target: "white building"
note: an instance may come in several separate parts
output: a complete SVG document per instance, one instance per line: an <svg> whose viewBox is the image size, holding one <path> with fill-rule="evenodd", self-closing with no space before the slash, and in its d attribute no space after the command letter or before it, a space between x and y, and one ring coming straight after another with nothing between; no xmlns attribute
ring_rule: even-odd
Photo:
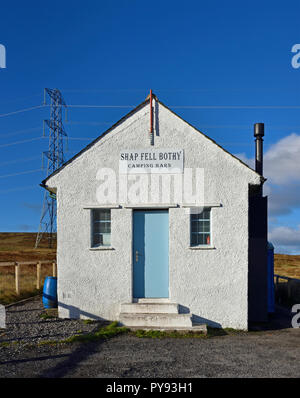
<svg viewBox="0 0 300 398"><path fill-rule="evenodd" d="M117 320L128 326L150 326L190 327L194 321L213 326L247 329L249 320L265 320L267 315L267 266L266 255L267 245L266 198L261 195L264 178L165 106L153 95L151 109L149 97L141 104L42 182L42 185L57 196L57 248L59 317Z"/></svg>

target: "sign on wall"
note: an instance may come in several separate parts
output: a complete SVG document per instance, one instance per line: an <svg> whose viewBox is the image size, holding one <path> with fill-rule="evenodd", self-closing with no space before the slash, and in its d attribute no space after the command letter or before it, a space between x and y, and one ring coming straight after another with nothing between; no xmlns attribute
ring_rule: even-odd
<svg viewBox="0 0 300 398"><path fill-rule="evenodd" d="M183 165L184 149L140 149L138 150L125 150L120 152L119 165L119 172L122 174L159 173L167 173L172 174L183 173Z"/></svg>

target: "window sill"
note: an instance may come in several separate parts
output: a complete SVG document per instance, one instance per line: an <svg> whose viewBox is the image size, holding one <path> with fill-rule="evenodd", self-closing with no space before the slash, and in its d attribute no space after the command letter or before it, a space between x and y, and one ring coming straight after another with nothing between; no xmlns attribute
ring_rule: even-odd
<svg viewBox="0 0 300 398"><path fill-rule="evenodd" d="M94 251L98 251L98 250L102 251L111 250L115 250L115 248L111 247L107 247L103 246L101 247L95 247L89 248L89 250Z"/></svg>
<svg viewBox="0 0 300 398"><path fill-rule="evenodd" d="M213 246L189 246L189 249L192 250L212 250L217 249Z"/></svg>

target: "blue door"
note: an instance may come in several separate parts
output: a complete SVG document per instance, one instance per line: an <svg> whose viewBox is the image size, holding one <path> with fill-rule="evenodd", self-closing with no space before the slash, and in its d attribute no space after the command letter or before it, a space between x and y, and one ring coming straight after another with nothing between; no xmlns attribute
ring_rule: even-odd
<svg viewBox="0 0 300 398"><path fill-rule="evenodd" d="M162 210L136 210L133 214L133 294L134 298L169 298L169 222L168 211Z"/></svg>

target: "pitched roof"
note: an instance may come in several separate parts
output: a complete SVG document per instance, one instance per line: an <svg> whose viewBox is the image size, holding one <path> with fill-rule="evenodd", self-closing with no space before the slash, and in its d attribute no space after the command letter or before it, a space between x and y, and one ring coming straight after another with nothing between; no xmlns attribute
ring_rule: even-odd
<svg viewBox="0 0 300 398"><path fill-rule="evenodd" d="M128 113L117 122L108 129L71 158L60 167L51 174L44 179L40 185L44 187L46 186L46 182L53 176L59 173L63 169L71 163L82 154L90 148L99 141L111 131L137 111L150 101L150 96L148 95L146 99L136 107ZM212 139L195 127L181 117L164 104L152 93L153 100L154 98L159 104L163 106L176 116L180 118L183 121L216 145L225 152L241 163L241 164L260 176L261 180L261 183L265 182L266 178L262 176L249 166L240 159L230 153Z"/></svg>

